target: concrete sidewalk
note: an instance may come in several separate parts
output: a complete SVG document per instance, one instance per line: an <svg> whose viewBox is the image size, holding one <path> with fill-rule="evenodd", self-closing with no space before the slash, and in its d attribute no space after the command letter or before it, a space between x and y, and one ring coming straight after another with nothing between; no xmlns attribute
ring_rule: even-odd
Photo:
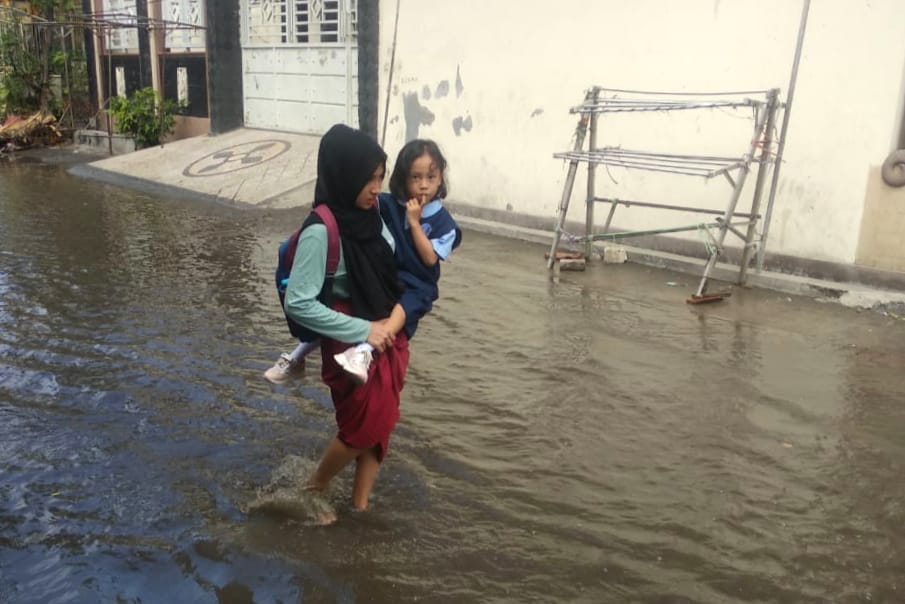
<svg viewBox="0 0 905 604"><path fill-rule="evenodd" d="M202 198L232 205L265 208L288 208L308 204L313 198L316 170L317 148L321 137L279 132L249 129L241 129L221 135L193 137L73 167L70 171L74 174L150 191L183 197Z"/></svg>
<svg viewBox="0 0 905 604"><path fill-rule="evenodd" d="M313 199L319 136L250 129L241 129L221 135L196 137L75 166L69 169L74 174L159 194L182 198L210 200L244 208L286 209L310 204ZM747 285L838 302L850 307L870 308L905 317L905 292L881 289L854 283L844 283L781 273L750 271ZM468 216L463 212L455 216L462 227L489 234L551 245L552 230L541 230ZM700 277L704 260L659 251L624 246L629 261L688 273ZM739 268L729 264L718 264L712 273L711 291L724 291L733 287ZM545 259L539 257L538 270L545 270Z"/></svg>
<svg viewBox="0 0 905 604"><path fill-rule="evenodd" d="M754 270L749 271L747 286L735 285L740 268L733 264L718 262L711 272L709 291L731 291L741 287L753 287L809 297L828 302L837 302L847 307L872 309L905 319L905 292L882 289L856 283L833 281L764 270L759 273ZM696 287L703 272L705 260L666 252L624 245L619 245L626 253L629 262L686 273L695 277L692 281ZM464 227L490 234L540 243L548 246L552 244L554 232L457 215L456 220ZM603 255L604 245L599 243L594 248ZM541 259L538 264L545 270L546 261Z"/></svg>

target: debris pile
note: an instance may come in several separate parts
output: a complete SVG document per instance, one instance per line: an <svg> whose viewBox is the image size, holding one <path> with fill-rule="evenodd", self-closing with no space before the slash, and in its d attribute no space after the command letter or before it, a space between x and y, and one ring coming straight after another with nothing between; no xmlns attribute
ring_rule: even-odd
<svg viewBox="0 0 905 604"><path fill-rule="evenodd" d="M53 114L38 112L28 117L24 117L13 114L8 115L0 127L0 154L32 147L38 145L52 145L63 141L63 135L57 127L57 121Z"/></svg>

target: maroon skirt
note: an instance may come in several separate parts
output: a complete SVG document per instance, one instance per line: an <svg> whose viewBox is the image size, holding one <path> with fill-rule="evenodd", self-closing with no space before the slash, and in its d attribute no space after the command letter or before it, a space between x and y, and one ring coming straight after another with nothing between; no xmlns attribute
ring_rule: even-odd
<svg viewBox="0 0 905 604"><path fill-rule="evenodd" d="M357 449L369 449L378 445L377 457L381 462L387 453L390 436L400 416L400 395L403 387L409 359L408 339L403 331L398 334L392 348L382 353L374 353L366 384L357 386L334 360L334 355L347 349L350 344L322 337L322 380L330 388L338 429L338 438L349 447ZM347 301L338 299L332 305L335 310L349 314L351 309Z"/></svg>

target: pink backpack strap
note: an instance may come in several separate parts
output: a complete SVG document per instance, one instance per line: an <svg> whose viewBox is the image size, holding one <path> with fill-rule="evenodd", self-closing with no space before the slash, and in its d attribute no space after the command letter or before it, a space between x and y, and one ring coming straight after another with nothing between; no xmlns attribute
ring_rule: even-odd
<svg viewBox="0 0 905 604"><path fill-rule="evenodd" d="M313 208L313 212L317 214L322 219L327 231L327 252L326 273L331 276L334 275L337 269L340 257L340 238L338 225L332 212L326 204L321 204Z"/></svg>

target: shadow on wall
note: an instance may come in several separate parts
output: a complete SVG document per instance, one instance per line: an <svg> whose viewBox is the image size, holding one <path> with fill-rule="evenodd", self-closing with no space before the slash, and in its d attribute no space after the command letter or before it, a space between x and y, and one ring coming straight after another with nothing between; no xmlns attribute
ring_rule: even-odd
<svg viewBox="0 0 905 604"><path fill-rule="evenodd" d="M444 102L450 95L450 80L440 80L432 91L430 84L424 84L421 89L420 96L418 90L413 90L403 93L403 115L406 127L405 141L409 141L419 137L419 130L422 125L432 125L436 119L436 115L428 106L428 102ZM452 119L451 124L453 132L457 137L472 130L473 120L466 110L463 115L458 115ZM460 99L465 90L461 75L460 69L457 65L455 84L455 98ZM395 123L399 118L393 118L390 123Z"/></svg>

